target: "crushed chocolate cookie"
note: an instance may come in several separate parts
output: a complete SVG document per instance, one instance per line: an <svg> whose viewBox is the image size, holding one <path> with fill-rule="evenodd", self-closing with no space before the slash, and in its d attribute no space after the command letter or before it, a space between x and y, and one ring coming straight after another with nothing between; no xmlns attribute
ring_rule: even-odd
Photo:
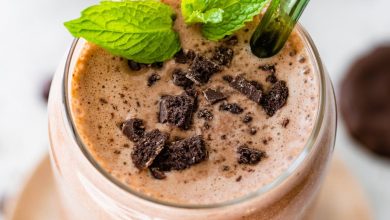
<svg viewBox="0 0 390 220"><path fill-rule="evenodd" d="M161 78L157 73L153 73L148 77L147 84L149 87L153 86L156 82L160 80Z"/></svg>
<svg viewBox="0 0 390 220"><path fill-rule="evenodd" d="M221 138L222 140L226 140L227 138L227 136L226 135L222 135Z"/></svg>
<svg viewBox="0 0 390 220"><path fill-rule="evenodd" d="M196 99L193 97L186 94L176 96L163 96L160 101L159 122L162 123L168 123L176 126L184 130L188 130L192 122L192 116L194 111L196 107Z"/></svg>
<svg viewBox="0 0 390 220"><path fill-rule="evenodd" d="M242 176L238 176L236 179L236 182L240 182L242 180Z"/></svg>
<svg viewBox="0 0 390 220"><path fill-rule="evenodd" d="M251 135L255 135L257 133L257 129L253 127L252 126L249 130L249 132Z"/></svg>
<svg viewBox="0 0 390 220"><path fill-rule="evenodd" d="M289 119L284 119L282 123L282 127L285 128L287 127L290 121Z"/></svg>
<svg viewBox="0 0 390 220"><path fill-rule="evenodd" d="M257 90L263 90L263 86L258 82L254 80L250 81L249 83L254 86Z"/></svg>
<svg viewBox="0 0 390 220"><path fill-rule="evenodd" d="M226 99L228 97L225 94L219 91L209 88L203 91L203 93L206 100L212 104L214 104L218 102Z"/></svg>
<svg viewBox="0 0 390 220"><path fill-rule="evenodd" d="M250 123L253 119L253 117L248 114L246 114L243 119L243 122L246 123Z"/></svg>
<svg viewBox="0 0 390 220"><path fill-rule="evenodd" d="M220 66L216 63L212 61L205 57L197 55L192 63L189 68L189 70L186 76L190 79L197 84L203 84L207 83L212 75L220 71Z"/></svg>
<svg viewBox="0 0 390 220"><path fill-rule="evenodd" d="M198 113L198 115L197 113L198 118L202 118L208 121L211 121L213 119L213 115L211 111L207 109L201 109Z"/></svg>
<svg viewBox="0 0 390 220"><path fill-rule="evenodd" d="M134 71L138 71L141 70L143 65L132 60L128 60L128 65L130 69Z"/></svg>
<svg viewBox="0 0 390 220"><path fill-rule="evenodd" d="M271 74L266 77L266 81L273 84L277 82L278 80L275 74Z"/></svg>
<svg viewBox="0 0 390 220"><path fill-rule="evenodd" d="M221 65L228 66L229 66L234 56L234 51L230 48L222 46L218 46L220 47L215 48L212 59L214 61Z"/></svg>
<svg viewBox="0 0 390 220"><path fill-rule="evenodd" d="M140 170L149 167L164 148L168 140L168 135L164 133L163 133L156 129L152 131L145 134L135 146L135 147L131 155L132 160L134 165Z"/></svg>
<svg viewBox="0 0 390 220"><path fill-rule="evenodd" d="M166 178L166 176L164 172L162 171L157 167L150 167L149 170L152 176L156 179L161 180Z"/></svg>
<svg viewBox="0 0 390 220"><path fill-rule="evenodd" d="M198 94L198 92L195 87L187 87L189 88L185 88L185 93L189 96L196 98L197 98ZM194 112L197 107L196 105L194 109ZM195 104L197 104L196 102Z"/></svg>
<svg viewBox="0 0 390 220"><path fill-rule="evenodd" d="M241 93L243 94L251 100L259 104L261 103L261 101L263 94L262 90L259 90L247 80L243 77L241 76L237 76L230 84L230 86L237 90Z"/></svg>
<svg viewBox="0 0 390 220"><path fill-rule="evenodd" d="M229 171L230 169L230 167L226 165L223 165L222 170L225 171Z"/></svg>
<svg viewBox="0 0 390 220"><path fill-rule="evenodd" d="M208 130L209 128L210 130L210 126L206 121L203 125L204 129ZM210 139L210 138L209 137L209 139Z"/></svg>
<svg viewBox="0 0 390 220"><path fill-rule="evenodd" d="M275 65L265 64L267 65L263 65L259 66L259 69L264 70L262 71L268 72L273 74L277 72L276 71Z"/></svg>
<svg viewBox="0 0 390 220"><path fill-rule="evenodd" d="M172 77L173 83L177 86L185 88L191 87L193 84L193 82L189 79L186 77L186 73L181 69L178 68L174 69L172 73Z"/></svg>
<svg viewBox="0 0 390 220"><path fill-rule="evenodd" d="M163 68L164 63L162 62L156 62L154 63L153 63L149 66L154 69L159 69Z"/></svg>
<svg viewBox="0 0 390 220"><path fill-rule="evenodd" d="M135 118L127 120L126 121L122 123L121 129L124 135L130 139L131 141L136 142L143 137L145 130L145 128L142 120Z"/></svg>
<svg viewBox="0 0 390 220"><path fill-rule="evenodd" d="M227 37L224 39L224 43L229 46L236 46L238 43L238 37L236 35L232 35L234 36Z"/></svg>
<svg viewBox="0 0 390 220"><path fill-rule="evenodd" d="M223 80L229 83L231 83L233 81L233 77L229 75L224 75L223 78Z"/></svg>
<svg viewBox="0 0 390 220"><path fill-rule="evenodd" d="M258 163L264 158L266 157L266 156L265 152L255 149L251 148L246 145L243 145L238 148L237 153L239 154L238 161L239 164L247 164L254 165Z"/></svg>
<svg viewBox="0 0 390 220"><path fill-rule="evenodd" d="M271 89L264 97L261 103L263 107L267 114L268 115L272 117L276 112L278 110L283 107L286 103L288 98L289 92L285 81L279 81L273 85Z"/></svg>
<svg viewBox="0 0 390 220"><path fill-rule="evenodd" d="M177 54L176 52L174 59L175 57L175 62L178 63L183 64L187 64L187 63L192 61L195 57L196 55L194 51L190 50L186 53L182 50L180 50Z"/></svg>
<svg viewBox="0 0 390 220"><path fill-rule="evenodd" d="M244 111L243 110L238 104L234 103L227 103L226 102L222 103L219 107L219 110L222 111L229 111L231 113L236 114L240 114Z"/></svg>
<svg viewBox="0 0 390 220"><path fill-rule="evenodd" d="M105 104L109 103L108 102L106 99L102 98L100 98L99 101L102 105Z"/></svg>
<svg viewBox="0 0 390 220"><path fill-rule="evenodd" d="M208 155L208 152L206 148L206 145L202 137L203 136L196 136L175 142L171 145L165 148L163 152L157 157L152 166L153 167L158 167L161 171L182 170L188 168L193 165L197 164L207 159Z"/></svg>

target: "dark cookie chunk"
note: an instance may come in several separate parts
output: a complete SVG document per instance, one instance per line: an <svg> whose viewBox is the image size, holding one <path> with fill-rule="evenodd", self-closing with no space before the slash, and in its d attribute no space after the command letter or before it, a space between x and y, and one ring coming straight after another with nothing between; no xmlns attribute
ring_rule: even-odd
<svg viewBox="0 0 390 220"><path fill-rule="evenodd" d="M150 167L149 170L151 174L155 179L159 179L160 180L167 178L166 177L165 173L162 171L157 167Z"/></svg>
<svg viewBox="0 0 390 220"><path fill-rule="evenodd" d="M142 69L143 64L141 64L131 60L128 60L128 65L130 69L134 71L138 71Z"/></svg>
<svg viewBox="0 0 390 220"><path fill-rule="evenodd" d="M189 79L186 77L186 73L181 69L176 68L176 69L173 70L172 75L173 83L177 86L179 86L185 88L191 87L193 84L193 82Z"/></svg>
<svg viewBox="0 0 390 220"><path fill-rule="evenodd" d="M240 114L244 111L243 110L238 104L234 103L223 103L219 106L219 110L222 111L229 111L231 113L236 114Z"/></svg>
<svg viewBox="0 0 390 220"><path fill-rule="evenodd" d="M182 50L180 50L175 56L175 62L178 63L185 64L190 62L194 59L196 55L194 51L190 50L186 53Z"/></svg>
<svg viewBox="0 0 390 220"><path fill-rule="evenodd" d="M232 76L228 75L224 75L223 78L223 80L229 83L231 83L232 82L234 78Z"/></svg>
<svg viewBox="0 0 390 220"><path fill-rule="evenodd" d="M197 84L203 84L207 83L212 75L220 71L220 66L207 58L202 56L196 56L190 67L188 72L186 76Z"/></svg>
<svg viewBox="0 0 390 220"><path fill-rule="evenodd" d="M383 45L366 54L354 62L345 76L341 85L340 102L341 112L347 127L351 135L364 147L372 151L378 155L390 158L390 67L390 45Z"/></svg>
<svg viewBox="0 0 390 220"><path fill-rule="evenodd" d="M273 84L277 82L278 80L275 74L271 74L267 76L266 81Z"/></svg>
<svg viewBox="0 0 390 220"><path fill-rule="evenodd" d="M156 159L153 164L153 167L158 167L161 171L182 170L188 168L193 165L197 164L207 159L208 154L205 143L202 136L197 136L178 141L167 147Z"/></svg>
<svg viewBox="0 0 390 220"><path fill-rule="evenodd" d="M247 164L254 165L258 163L264 158L266 157L266 156L265 152L261 151L256 149L250 148L246 145L243 145L238 148L237 153L239 154L238 161L239 164Z"/></svg>
<svg viewBox="0 0 390 220"><path fill-rule="evenodd" d="M214 104L218 102L226 99L228 97L223 93L222 92L212 89L209 88L204 91L203 92L204 96L209 103Z"/></svg>
<svg viewBox="0 0 390 220"><path fill-rule="evenodd" d="M277 72L276 71L275 65L265 64L267 65L263 65L259 66L259 69L264 70L262 71L268 72L273 74Z"/></svg>
<svg viewBox="0 0 390 220"><path fill-rule="evenodd" d="M253 80L249 82L251 83L249 84L251 84L258 90L263 90L263 86L258 82L254 80Z"/></svg>
<svg viewBox="0 0 390 220"><path fill-rule="evenodd" d="M149 66L154 69L159 69L163 68L164 63L162 62L155 62L157 63L153 63Z"/></svg>
<svg viewBox="0 0 390 220"><path fill-rule="evenodd" d="M198 94L198 92L195 87L191 86L192 87L185 88L185 93L189 96L196 98L197 98ZM194 111L196 108L195 106ZM197 102L194 103L197 104Z"/></svg>
<svg viewBox="0 0 390 220"><path fill-rule="evenodd" d="M229 46L236 46L238 43L238 39L236 35L232 35L234 36L227 37L224 39L224 43Z"/></svg>
<svg viewBox="0 0 390 220"><path fill-rule="evenodd" d="M246 114L243 119L243 122L246 123L250 123L253 119L253 117L248 114Z"/></svg>
<svg viewBox="0 0 390 220"><path fill-rule="evenodd" d="M221 65L228 66L229 66L234 56L234 51L227 47L222 46L215 48L215 50L212 59L213 60L219 64Z"/></svg>
<svg viewBox="0 0 390 220"><path fill-rule="evenodd" d="M211 121L213 119L213 115L211 111L207 109L201 109L198 113L198 115L197 113L198 118L202 118L208 121Z"/></svg>
<svg viewBox="0 0 390 220"><path fill-rule="evenodd" d="M230 86L237 90L241 93L243 94L251 100L259 104L261 103L261 101L263 94L262 90L258 90L252 83L241 76L237 76L230 84Z"/></svg>
<svg viewBox="0 0 390 220"><path fill-rule="evenodd" d="M195 104L196 99L193 97L185 94L178 96L163 96L160 102L159 123L168 123L176 126L180 128L185 130L189 129L190 125L191 125L193 112L194 112L196 103Z"/></svg>
<svg viewBox="0 0 390 220"><path fill-rule="evenodd" d="M263 107L267 114L267 115L272 116L276 113L276 111L283 107L286 103L288 98L289 92L285 81L279 81L273 85L271 89L264 97L261 103Z"/></svg>
<svg viewBox="0 0 390 220"><path fill-rule="evenodd" d="M136 142L142 138L144 134L145 130L145 128L142 120L134 118L135 119L131 119L124 121L121 127L123 134L131 140L131 141Z"/></svg>
<svg viewBox="0 0 390 220"><path fill-rule="evenodd" d="M148 167L152 164L156 157L162 151L168 140L168 135L159 131L160 130L153 130L153 131L146 133L135 146L135 147L131 155L133 163L138 169L144 169Z"/></svg>
<svg viewBox="0 0 390 220"><path fill-rule="evenodd" d="M147 83L147 84L149 87L153 86L156 82L160 80L162 78L156 73L151 74L148 78Z"/></svg>

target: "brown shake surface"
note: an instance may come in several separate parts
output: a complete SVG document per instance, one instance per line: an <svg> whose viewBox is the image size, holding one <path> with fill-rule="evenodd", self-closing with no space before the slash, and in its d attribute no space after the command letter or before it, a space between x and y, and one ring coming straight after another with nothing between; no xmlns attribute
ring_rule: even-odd
<svg viewBox="0 0 390 220"><path fill-rule="evenodd" d="M184 54L191 50L197 55L183 63L183 59L169 60L160 65L147 66L130 63L125 59L113 55L101 48L90 43L86 43L74 71L72 81L72 112L78 133L88 150L95 159L106 171L133 190L160 200L183 204L208 204L228 201L251 193L270 183L283 173L302 151L312 131L319 106L319 94L318 77L314 70L308 49L304 47L302 37L297 32L293 33L283 50L276 56L266 59L259 59L252 54L248 43L256 22L249 24L235 34L237 41L233 38L216 42L206 40L201 34L199 27L185 25L180 14L180 1L164 1L172 6L177 12L174 29L179 33ZM207 155L200 155L197 163L179 170L173 170L163 173L158 170L152 174L151 169L139 169L149 166L158 154L164 154L164 142L169 143L188 138L203 140L207 151ZM184 123L180 126L161 122L163 116L159 115L161 103L169 101L168 96L179 96L186 93L183 87L187 87L188 98L197 93L194 106L189 105L188 109L193 110L190 124ZM122 130L123 121L137 119L129 122L128 127L134 124L143 129L140 134L157 130L169 135L168 140L162 133L147 134L156 138L150 158L140 158L138 168L134 164L132 152L138 147L137 151L143 151L142 147L151 143L135 136L130 140ZM200 57L218 65L219 70L211 76L208 82L188 81L184 74L188 74L191 63ZM264 101L269 94L289 97L285 104L275 103L275 97ZM185 145L184 141L174 146L181 147ZM247 84L253 86L242 88L238 86ZM234 55L230 60L232 50Z"/></svg>

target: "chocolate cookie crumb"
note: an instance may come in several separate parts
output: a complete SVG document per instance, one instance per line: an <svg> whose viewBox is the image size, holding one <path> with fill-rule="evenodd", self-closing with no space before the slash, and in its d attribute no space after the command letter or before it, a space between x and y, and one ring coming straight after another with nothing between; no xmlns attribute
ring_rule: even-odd
<svg viewBox="0 0 390 220"><path fill-rule="evenodd" d="M189 79L186 77L186 73L181 69L177 68L173 70L172 75L173 83L177 86L185 88L191 87L193 84L193 82Z"/></svg>
<svg viewBox="0 0 390 220"><path fill-rule="evenodd" d="M205 57L197 55L192 63L186 76L190 79L197 84L203 84L207 83L212 75L220 71L220 66L216 63L212 61Z"/></svg>
<svg viewBox="0 0 390 220"><path fill-rule="evenodd" d="M222 140L226 140L227 136L226 135L222 135L221 138Z"/></svg>
<svg viewBox="0 0 390 220"><path fill-rule="evenodd" d="M288 125L290 121L289 119L284 119L282 123L283 128L286 128Z"/></svg>
<svg viewBox="0 0 390 220"><path fill-rule="evenodd" d="M190 50L186 53L182 50L179 51L179 52L175 54L175 61L176 63L185 64L193 60L194 59L196 55L194 51Z"/></svg>
<svg viewBox="0 0 390 220"><path fill-rule="evenodd" d="M142 69L142 64L136 62L132 60L128 60L128 65L130 69L134 71L138 71Z"/></svg>
<svg viewBox="0 0 390 220"><path fill-rule="evenodd" d="M215 48L214 53L212 59L214 61L221 65L228 66L229 66L234 56L234 51L231 49L227 47L222 46L218 46L220 47Z"/></svg>
<svg viewBox="0 0 390 220"><path fill-rule="evenodd" d="M157 167L150 167L149 170L152 176L156 179L161 180L166 178L166 176L164 172L162 171Z"/></svg>
<svg viewBox="0 0 390 220"><path fill-rule="evenodd" d="M251 135L255 135L257 133L257 129L253 127L252 126L249 130L249 132Z"/></svg>
<svg viewBox="0 0 390 220"><path fill-rule="evenodd" d="M147 83L147 84L149 87L153 86L156 82L160 80L162 78L156 73L151 74L148 78Z"/></svg>
<svg viewBox="0 0 390 220"><path fill-rule="evenodd" d="M268 72L273 74L277 72L276 71L275 65L265 64L267 65L263 65L259 66L259 69L264 70L262 71Z"/></svg>
<svg viewBox="0 0 390 220"><path fill-rule="evenodd" d="M141 138L139 142L136 144L131 156L133 163L139 170L144 169L150 166L163 149L166 144L168 140L168 135L164 133L163 133L156 129L152 131L145 134L143 138Z"/></svg>
<svg viewBox="0 0 390 220"><path fill-rule="evenodd" d="M242 180L242 176L240 176L236 178L236 182L240 182Z"/></svg>
<svg viewBox="0 0 390 220"><path fill-rule="evenodd" d="M195 104L196 99L193 97L186 94L176 96L163 96L160 101L159 122L162 123L168 123L176 126L184 130L188 130L192 122L192 116L195 109L196 102Z"/></svg>
<svg viewBox="0 0 390 220"><path fill-rule="evenodd" d="M276 112L278 110L283 107L286 103L288 98L289 93L288 88L285 81L278 81L278 82L274 84L269 92L263 98L261 103L263 107L267 114L268 115L272 117Z"/></svg>
<svg viewBox="0 0 390 220"><path fill-rule="evenodd" d="M246 114L243 119L243 122L246 123L250 123L253 119L253 117L248 114Z"/></svg>
<svg viewBox="0 0 390 220"><path fill-rule="evenodd" d="M259 90L247 80L243 77L241 76L237 76L230 84L230 86L237 90L244 95L250 99L260 105L263 94L262 90Z"/></svg>
<svg viewBox="0 0 390 220"><path fill-rule="evenodd" d="M198 92L195 87L192 86L192 87L185 88L185 93L189 96L196 98L197 98L198 94ZM194 111L195 111L195 110L197 107L195 104ZM196 105L197 103L195 102Z"/></svg>
<svg viewBox="0 0 390 220"><path fill-rule="evenodd" d="M257 90L263 90L263 86L258 82L254 80L253 80L249 82L251 83L250 84L254 86Z"/></svg>
<svg viewBox="0 0 390 220"><path fill-rule="evenodd" d="M164 63L162 62L156 62L154 63L153 63L149 66L154 69L159 69L163 68Z"/></svg>
<svg viewBox="0 0 390 220"><path fill-rule="evenodd" d="M275 74L271 74L266 77L266 81L273 84L277 82L278 80Z"/></svg>
<svg viewBox="0 0 390 220"><path fill-rule="evenodd" d="M209 88L203 91L203 93L206 100L212 104L214 104L218 102L226 99L228 97L225 94L219 91Z"/></svg>
<svg viewBox="0 0 390 220"><path fill-rule="evenodd" d="M238 104L234 103L225 103L227 102L223 103L219 106L219 110L222 111L228 111L233 114L240 114L244 111L243 110Z"/></svg>
<svg viewBox="0 0 390 220"><path fill-rule="evenodd" d="M223 78L223 80L229 83L231 83L233 81L233 77L229 75L224 75Z"/></svg>
<svg viewBox="0 0 390 220"><path fill-rule="evenodd" d="M227 37L224 39L224 43L229 46L236 46L238 43L238 37L236 35L232 35L234 36Z"/></svg>
<svg viewBox="0 0 390 220"><path fill-rule="evenodd" d="M238 148L237 153L239 154L238 161L239 164L247 164L254 165L258 163L264 158L265 158L265 152L255 149L251 148L246 145L243 145Z"/></svg>
<svg viewBox="0 0 390 220"><path fill-rule="evenodd" d="M198 115L197 113L198 118L202 118L208 121L211 121L213 119L213 115L211 111L207 109L201 109L198 113Z"/></svg>
<svg viewBox="0 0 390 220"><path fill-rule="evenodd" d="M183 170L191 166L199 163L207 159L208 154L205 143L202 136L195 136L190 138L175 142L169 146L158 156L154 162L152 167L156 167L160 168L160 170L164 171L179 170Z"/></svg>
<svg viewBox="0 0 390 220"><path fill-rule="evenodd" d="M124 122L123 122L121 127L123 134L131 140L131 141L136 142L141 138L143 137L145 130L145 128L142 120L135 118L127 120Z"/></svg>

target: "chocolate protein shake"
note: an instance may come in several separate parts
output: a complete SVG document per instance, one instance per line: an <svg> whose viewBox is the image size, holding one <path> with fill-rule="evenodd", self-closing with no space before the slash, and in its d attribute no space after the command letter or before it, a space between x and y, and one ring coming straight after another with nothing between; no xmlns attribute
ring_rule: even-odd
<svg viewBox="0 0 390 220"><path fill-rule="evenodd" d="M54 77L49 102L49 118L50 156L66 219L192 220L196 219L229 220L293 220L310 219L309 215L324 176L334 145L336 125L336 111L333 89L314 44L307 33L298 25L281 51L273 57L262 60L252 54L249 41L261 18L260 12L266 1L232 1L225 5L222 1L178 1L172 0L152 1L105 1L84 10L79 18L64 24L76 38ZM203 3L209 5L200 14L192 7Z"/></svg>
<svg viewBox="0 0 390 220"><path fill-rule="evenodd" d="M248 42L254 30L257 19L233 35L218 42L208 41L202 36L198 26L186 26L180 13L179 3L175 1L164 1L175 9L177 13L174 29L179 33L182 49L174 58L165 62L148 65L142 64L113 55L104 49L91 43L86 43L76 65L71 84L71 108L77 130L86 148L93 157L108 173L133 190L162 201L184 204L211 204L229 201L252 193L273 181L283 173L302 152L312 132L318 111L319 101L319 81L307 49L303 44L302 36L294 32L284 48L278 55L268 59L260 59L252 54Z"/></svg>

